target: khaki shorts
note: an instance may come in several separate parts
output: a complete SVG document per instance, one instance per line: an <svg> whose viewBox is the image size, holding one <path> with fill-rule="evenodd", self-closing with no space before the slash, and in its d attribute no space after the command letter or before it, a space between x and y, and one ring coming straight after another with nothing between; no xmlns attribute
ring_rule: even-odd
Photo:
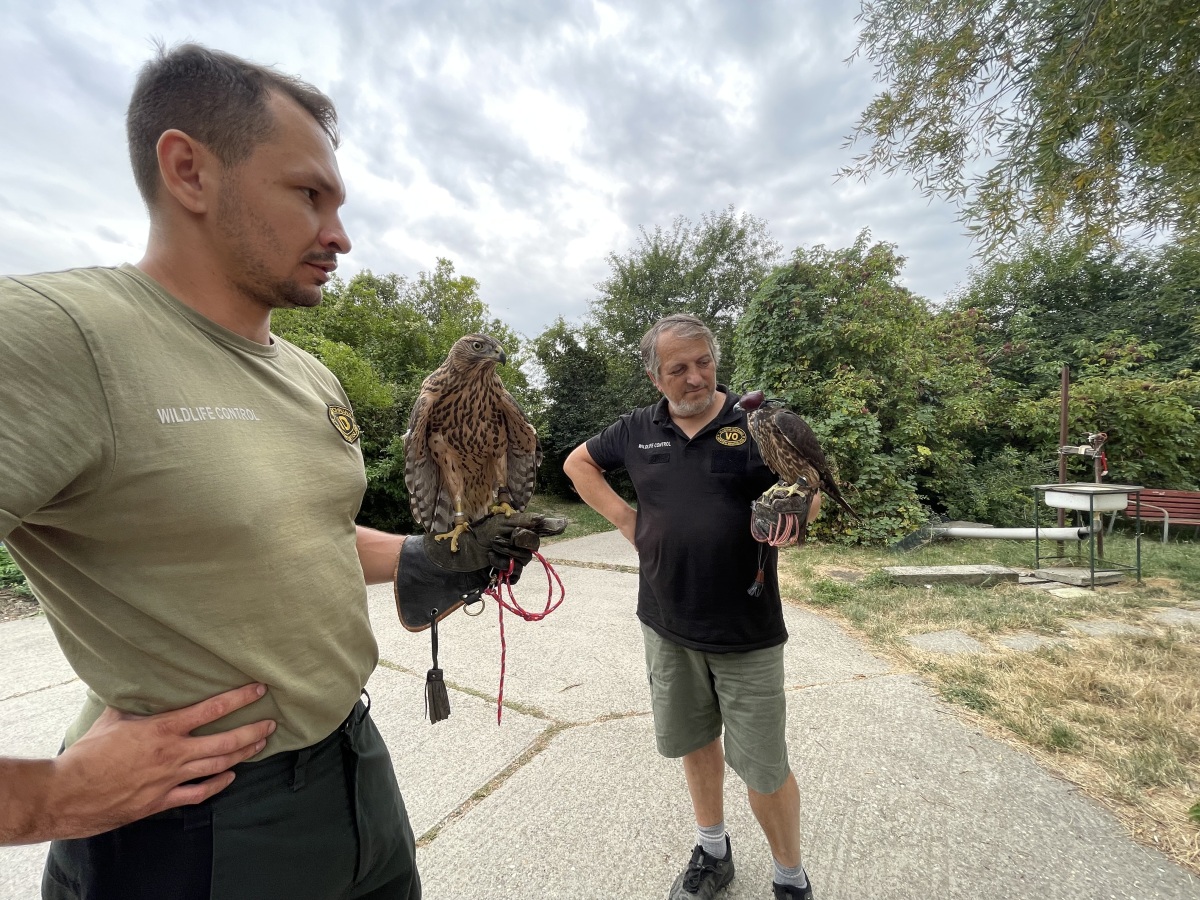
<svg viewBox="0 0 1200 900"><path fill-rule="evenodd" d="M708 745L724 733L724 752L727 763L750 788L766 795L780 789L790 771L786 743L786 701L784 691L783 644L757 651L729 653L709 653L690 649L665 639L642 623L657 745L660 754L676 759Z"/></svg>

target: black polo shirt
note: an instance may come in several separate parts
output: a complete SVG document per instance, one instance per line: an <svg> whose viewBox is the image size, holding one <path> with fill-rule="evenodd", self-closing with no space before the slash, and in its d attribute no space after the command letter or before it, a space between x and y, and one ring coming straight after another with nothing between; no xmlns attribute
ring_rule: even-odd
<svg viewBox="0 0 1200 900"><path fill-rule="evenodd" d="M732 409L739 397L718 384L726 396L722 411L691 440L670 419L667 399L625 415L585 444L595 463L604 471L626 468L637 492L638 512L635 537L640 563L638 618L663 637L687 647L708 652L739 652L774 646L787 640L777 579L777 551L755 542L750 530L751 502L777 479L765 465L754 442L749 438L745 413ZM746 593L757 574L760 547L764 550L765 586L759 597Z"/></svg>

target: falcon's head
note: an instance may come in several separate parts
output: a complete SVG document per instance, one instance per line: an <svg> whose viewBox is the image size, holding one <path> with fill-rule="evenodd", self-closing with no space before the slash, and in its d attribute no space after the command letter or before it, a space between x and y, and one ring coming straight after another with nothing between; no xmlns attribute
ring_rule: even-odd
<svg viewBox="0 0 1200 900"><path fill-rule="evenodd" d="M498 342L490 336L478 334L472 334L461 337L451 348L448 358L456 367L467 368L494 367L498 364L506 364L506 355Z"/></svg>
<svg viewBox="0 0 1200 900"><path fill-rule="evenodd" d="M743 409L749 413L762 406L769 406L770 403L779 403L779 401L768 400L767 395L760 391L749 391L748 394L744 394L741 399L734 405L733 409Z"/></svg>

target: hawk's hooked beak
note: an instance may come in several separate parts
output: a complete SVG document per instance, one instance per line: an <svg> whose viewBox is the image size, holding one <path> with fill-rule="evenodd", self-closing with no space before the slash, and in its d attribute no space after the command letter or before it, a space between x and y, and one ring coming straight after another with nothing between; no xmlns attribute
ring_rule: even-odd
<svg viewBox="0 0 1200 900"><path fill-rule="evenodd" d="M503 350L499 350L498 360L499 364L503 365L506 364L507 359L506 355Z"/></svg>

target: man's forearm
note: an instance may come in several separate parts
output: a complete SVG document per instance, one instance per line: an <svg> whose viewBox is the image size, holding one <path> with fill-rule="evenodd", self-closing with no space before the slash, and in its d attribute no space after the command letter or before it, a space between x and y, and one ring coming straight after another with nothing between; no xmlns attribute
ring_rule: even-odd
<svg viewBox="0 0 1200 900"><path fill-rule="evenodd" d="M608 483L603 472L594 462L586 451L586 447L582 445L570 454L564 466L564 471L571 481L583 501L616 527L632 544L637 515L636 510L617 494Z"/></svg>
<svg viewBox="0 0 1200 900"><path fill-rule="evenodd" d="M51 760L0 758L0 846L41 842L56 836L54 824L47 818L54 814L50 801L53 767Z"/></svg>
<svg viewBox="0 0 1200 900"><path fill-rule="evenodd" d="M389 583L393 580L401 546L405 540L404 536L379 531L361 526L356 526L356 547L367 584Z"/></svg>

